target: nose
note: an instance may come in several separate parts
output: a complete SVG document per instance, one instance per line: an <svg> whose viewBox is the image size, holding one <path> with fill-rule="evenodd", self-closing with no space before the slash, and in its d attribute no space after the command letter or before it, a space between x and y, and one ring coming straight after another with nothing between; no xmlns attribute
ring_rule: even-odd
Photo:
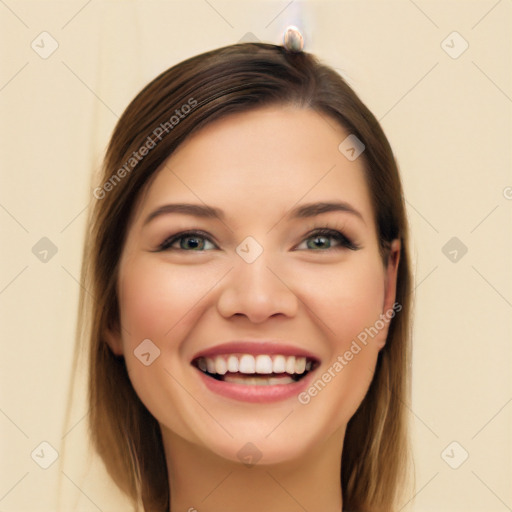
<svg viewBox="0 0 512 512"><path fill-rule="evenodd" d="M242 260L237 261L235 267L222 282L222 288L217 300L217 308L222 317L229 318L236 315L242 315L246 317L253 323L263 323L269 318L281 315L285 317L294 317L297 311L299 301L293 290L293 284L292 280L270 266L264 252L256 261L249 263Z"/></svg>

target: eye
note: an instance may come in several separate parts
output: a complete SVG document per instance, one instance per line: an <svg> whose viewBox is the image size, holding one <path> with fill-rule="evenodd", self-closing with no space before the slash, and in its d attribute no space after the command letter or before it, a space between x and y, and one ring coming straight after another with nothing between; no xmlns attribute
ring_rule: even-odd
<svg viewBox="0 0 512 512"><path fill-rule="evenodd" d="M349 239L342 233L336 230L324 228L323 229L319 229L309 234L309 235L305 240L307 249L311 249L316 251L337 250L344 248L352 250L358 250L360 247ZM304 249L300 244L296 249ZM334 239L335 245L333 246L333 241Z"/></svg>
<svg viewBox="0 0 512 512"><path fill-rule="evenodd" d="M317 251L339 250L344 248L357 251L360 247L339 231L331 229L323 228L311 232L305 240L306 247L297 246L298 250L305 249L309 249ZM190 252L201 252L218 248L205 232L198 231L188 231L173 235L164 241L156 251L163 251L174 250Z"/></svg>
<svg viewBox="0 0 512 512"><path fill-rule="evenodd" d="M197 252L201 252L208 249L215 249L216 247L206 234L199 231L190 231L176 234L167 239L160 245L158 250L164 251L165 250L181 250L190 252L194 251ZM176 248L176 242L179 242L178 246ZM208 247L209 243L212 247Z"/></svg>

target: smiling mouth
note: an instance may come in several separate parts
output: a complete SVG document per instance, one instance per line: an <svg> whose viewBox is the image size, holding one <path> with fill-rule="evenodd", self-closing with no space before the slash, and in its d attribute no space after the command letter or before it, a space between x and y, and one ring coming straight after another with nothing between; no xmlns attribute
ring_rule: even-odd
<svg viewBox="0 0 512 512"><path fill-rule="evenodd" d="M311 371L317 367L318 362L312 358L300 356L270 355L261 354L254 356L250 354L229 354L212 357L199 357L193 360L191 364L210 377L219 381L236 384L258 386L285 384L290 384L300 381Z"/></svg>

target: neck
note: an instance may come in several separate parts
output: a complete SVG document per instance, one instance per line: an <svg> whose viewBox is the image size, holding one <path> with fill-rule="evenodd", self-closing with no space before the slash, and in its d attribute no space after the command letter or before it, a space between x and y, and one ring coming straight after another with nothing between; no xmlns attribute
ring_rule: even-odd
<svg viewBox="0 0 512 512"><path fill-rule="evenodd" d="M341 460L344 432L344 428L337 431L320 445L297 458L277 464L267 465L256 464L251 466L225 459L200 446L190 443L161 426L167 462L171 500L170 512L221 512L238 509L248 512L299 512L305 510L321 510L325 512L340 512L342 508L341 477Z"/></svg>

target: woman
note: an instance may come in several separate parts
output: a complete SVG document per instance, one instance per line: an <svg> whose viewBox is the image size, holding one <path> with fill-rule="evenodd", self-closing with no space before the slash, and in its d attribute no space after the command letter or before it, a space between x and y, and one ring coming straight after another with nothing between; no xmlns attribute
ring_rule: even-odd
<svg viewBox="0 0 512 512"><path fill-rule="evenodd" d="M119 119L106 154L102 178L96 189L84 254L81 328L89 350L90 433L95 447L117 485L147 511L294 510L396 511L407 473L408 449L405 405L409 396L409 339L410 283L406 218L399 175L392 151L378 122L339 75L310 54L264 43L245 43L224 47L189 59L162 73L141 91Z"/></svg>

